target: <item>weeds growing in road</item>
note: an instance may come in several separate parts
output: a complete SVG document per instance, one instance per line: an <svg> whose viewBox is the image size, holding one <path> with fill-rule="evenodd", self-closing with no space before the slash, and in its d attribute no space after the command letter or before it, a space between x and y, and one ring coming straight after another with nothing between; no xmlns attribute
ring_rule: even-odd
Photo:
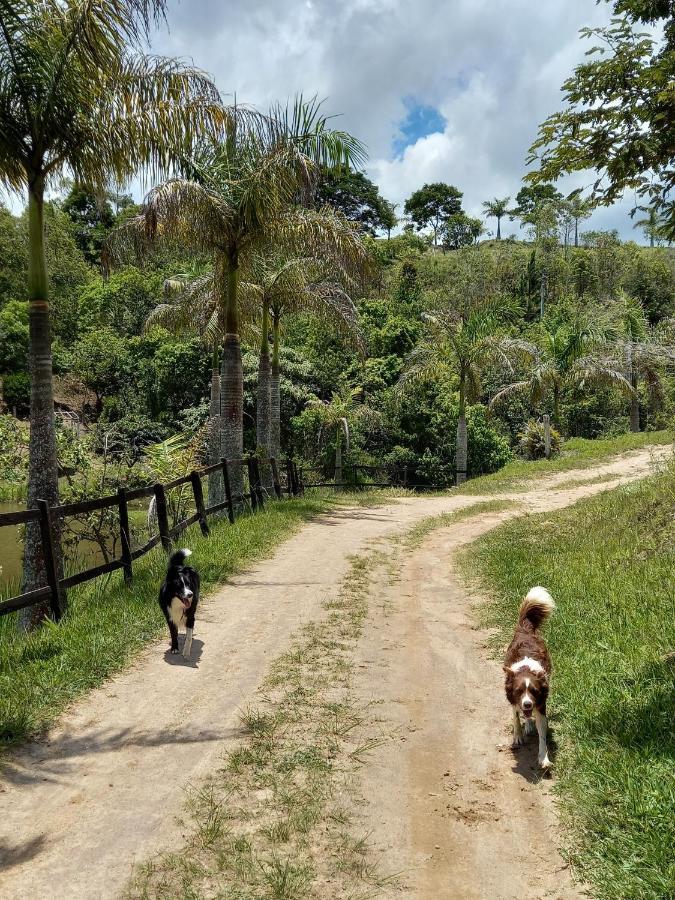
<svg viewBox="0 0 675 900"><path fill-rule="evenodd" d="M353 800L355 774L383 739L377 730L375 708L356 702L351 686L354 650L368 609L368 588L374 572L389 558L382 552L372 551L353 558L350 572L335 595L324 604L325 617L301 628L285 653L275 660L259 692L259 703L241 711L242 742L225 757L221 769L191 795L188 844L176 853L164 854L144 865L129 892L133 898L190 898L200 896L221 896L241 900L265 897L293 900L331 896L362 898L376 895L378 885L389 880L378 873L371 860L365 836L360 833Z"/></svg>
<svg viewBox="0 0 675 900"><path fill-rule="evenodd" d="M420 546L424 539L433 531L439 528L445 527L483 513L500 512L506 509L517 507L517 502L510 500L493 499L472 503L448 513L424 519L407 532L404 538L406 548L412 549Z"/></svg>
<svg viewBox="0 0 675 900"><path fill-rule="evenodd" d="M544 584L553 594L558 608L546 632L554 663L551 711L558 751L555 765L557 794L568 831L569 852L577 870L603 900L662 900L675 894L675 654L675 589L675 463L664 473L601 494L557 513L518 518L480 538L462 555L466 571L477 573L493 601L483 607L486 623L498 627L501 646L509 641L520 599L533 584Z"/></svg>

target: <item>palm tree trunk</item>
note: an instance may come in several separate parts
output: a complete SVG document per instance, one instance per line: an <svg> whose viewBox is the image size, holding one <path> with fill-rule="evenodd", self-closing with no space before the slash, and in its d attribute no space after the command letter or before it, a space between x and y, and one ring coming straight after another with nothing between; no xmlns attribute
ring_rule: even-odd
<svg viewBox="0 0 675 900"><path fill-rule="evenodd" d="M230 261L227 275L226 324L221 375L221 455L228 460L237 461L241 460L243 452L243 374L239 327L238 304L238 281L239 275L237 259L233 257ZM243 494L243 469L240 462L233 462L230 466L230 478L233 496L240 499Z"/></svg>
<svg viewBox="0 0 675 900"><path fill-rule="evenodd" d="M578 248L578 220L576 217L575 219L574 244L575 248Z"/></svg>
<svg viewBox="0 0 675 900"><path fill-rule="evenodd" d="M28 206L29 238L28 282L30 339L29 362L31 381L28 494L27 501L28 508L36 508L38 498L45 500L51 505L58 504L58 474L52 376L51 335L49 316L48 285L44 237L44 182L40 178L30 185ZM26 527L23 573L23 591L29 591L45 584L45 567L39 523L29 523ZM48 614L48 606L38 605L20 612L20 626L26 629L34 627ZM62 566L59 535L55 527L55 549L59 571Z"/></svg>
<svg viewBox="0 0 675 900"><path fill-rule="evenodd" d="M258 376L256 435L257 449L264 459L268 459L271 455L270 450L271 417L271 368L269 346L269 308L267 300L263 300L262 328ZM261 476L264 488L271 497L274 489L272 481L271 468L268 463L261 463Z"/></svg>
<svg viewBox="0 0 675 900"><path fill-rule="evenodd" d="M496 238L498 241L501 240L501 236L500 225L501 217L498 216L497 219L498 224L497 229L497 233Z"/></svg>
<svg viewBox="0 0 675 900"><path fill-rule="evenodd" d="M334 479L336 485L341 485L343 482L342 457L342 426L341 422L338 422L336 447L335 454L335 474Z"/></svg>
<svg viewBox="0 0 675 900"><path fill-rule="evenodd" d="M637 395L638 381L637 376L633 373L630 380L632 386L635 394L631 396L630 415L630 431L636 433L640 431L640 420L639 399Z"/></svg>
<svg viewBox="0 0 675 900"><path fill-rule="evenodd" d="M637 392L638 386L638 376L634 362L633 355L633 345L628 343L626 350L627 376L633 390L630 403L630 431L636 433L640 431L640 419L639 400Z"/></svg>
<svg viewBox="0 0 675 900"><path fill-rule="evenodd" d="M281 452L280 441L280 372L279 349L279 333L280 319L279 315L273 315L273 347L271 367L270 390L270 456L279 461Z"/></svg>
<svg viewBox="0 0 675 900"><path fill-rule="evenodd" d="M456 484L459 485L465 482L467 477L468 443L466 416L466 400L465 396L466 388L466 377L463 371L460 375L459 406L459 415L457 427L456 448Z"/></svg>
<svg viewBox="0 0 675 900"><path fill-rule="evenodd" d="M221 425L220 418L220 378L218 360L218 349L216 345L213 352L209 417L208 460L209 465L213 465L219 462L220 456ZM224 487L222 474L217 472L209 476L208 487L208 493L209 507L224 500Z"/></svg>

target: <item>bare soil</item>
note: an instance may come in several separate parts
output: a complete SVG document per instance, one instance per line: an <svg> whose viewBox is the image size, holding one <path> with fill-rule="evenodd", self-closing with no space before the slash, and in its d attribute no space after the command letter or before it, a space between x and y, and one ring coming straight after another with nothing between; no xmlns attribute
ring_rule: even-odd
<svg viewBox="0 0 675 900"><path fill-rule="evenodd" d="M350 557L380 539L403 533L419 520L476 503L481 497L451 495L406 499L382 507L340 509L317 518L279 548L275 555L233 580L200 604L191 664L168 654L166 640L149 646L130 669L78 702L42 741L32 743L6 760L0 785L0 874L3 897L104 898L120 896L134 866L156 852L182 844L180 817L187 785L215 769L224 752L240 739L239 713L254 696L271 660L284 650L294 629L320 615L321 605L348 571ZM576 897L556 848L555 820L547 790L539 782L530 748L514 757L508 748L507 713L501 693L501 669L485 652L485 636L474 629L471 601L452 568L452 551L515 512L487 513L434 533L405 559L398 581L386 587L386 602L373 603L370 624L362 644L361 692L386 701L388 714L400 725L400 739L384 746L364 771L364 790L370 804L366 814L387 871L406 871L406 896L431 898ZM533 490L505 496L526 502L527 511L554 509L612 486L614 482L568 486L573 476L616 475L616 483L647 475L654 453L644 450L578 473L568 472L532 484Z"/></svg>

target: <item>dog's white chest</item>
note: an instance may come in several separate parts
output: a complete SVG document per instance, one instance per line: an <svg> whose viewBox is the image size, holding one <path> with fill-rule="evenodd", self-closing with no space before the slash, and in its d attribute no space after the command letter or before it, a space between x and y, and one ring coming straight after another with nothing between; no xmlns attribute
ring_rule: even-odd
<svg viewBox="0 0 675 900"><path fill-rule="evenodd" d="M169 619L178 627L185 622L185 610L182 603L178 597L174 597L171 602L169 609Z"/></svg>

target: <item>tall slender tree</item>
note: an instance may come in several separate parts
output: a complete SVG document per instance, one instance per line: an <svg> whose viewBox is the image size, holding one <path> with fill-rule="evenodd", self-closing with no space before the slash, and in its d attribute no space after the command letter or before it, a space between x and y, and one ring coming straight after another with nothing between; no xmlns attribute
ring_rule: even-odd
<svg viewBox="0 0 675 900"><path fill-rule="evenodd" d="M509 213L510 196L502 199L495 198L482 204L485 215L489 217L493 217L497 219L497 228L496 239L501 241L501 236L500 223L502 218Z"/></svg>
<svg viewBox="0 0 675 900"><path fill-rule="evenodd" d="M358 338L357 312L348 290L356 286L369 267L367 250L354 229L341 214L325 207L314 213L297 207L288 211L286 235L273 245L262 245L247 260L239 288L241 309L246 321L260 320L259 339L260 357L258 374L256 436L258 448L265 457L280 458L280 375L279 348L282 317L290 312L309 311L330 321L342 332ZM148 325L160 324L174 331L197 330L209 345L216 346L223 338L213 277L207 277L188 284L169 301L157 307L148 319ZM323 228L308 232L304 226L307 215L323 219ZM313 256L296 256L300 248ZM274 339L270 349L270 331Z"/></svg>
<svg viewBox="0 0 675 900"><path fill-rule="evenodd" d="M213 85L202 72L171 59L144 55L142 49L152 23L164 16L165 0L129 0L37 2L33 0L0 0L0 183L11 191L25 193L28 201L29 235L28 293L30 326L31 422L29 457L28 504L33 507L39 497L56 504L58 489L53 396L48 273L45 260L44 200L47 186L67 174L78 183L102 192L111 180L122 183L141 168L155 175L169 170L191 152L197 138L221 132L228 116ZM25 544L24 589L32 589L42 582L44 567L39 530L33 522L28 525ZM25 624L44 614L43 608L34 607Z"/></svg>
<svg viewBox="0 0 675 900"><path fill-rule="evenodd" d="M221 454L229 459L240 460L243 450L243 378L240 337L240 303L239 288L241 269L261 245L274 241L285 243L291 240L314 242L322 235L328 245L331 233L321 212L296 206L299 200L310 200L319 166L349 166L363 159L363 146L348 134L330 130L317 102L298 99L291 107L277 108L267 117L252 117L249 111L237 108L234 127L224 142L204 145L190 162L190 178L174 178L151 190L141 213L119 233L143 241L169 235L186 245L213 256L213 294L217 301L219 326L224 335L220 395ZM237 464L232 471L234 493L243 493L243 472ZM289 211L295 204L296 212L291 218Z"/></svg>
<svg viewBox="0 0 675 900"><path fill-rule="evenodd" d="M502 308L496 300L486 300L460 311L452 306L426 313L427 334L410 355L402 380L403 387L409 380L434 378L447 384L457 383L459 406L456 439L456 484L466 481L468 460L468 440L466 415L468 402L479 399L481 388L481 374L487 364L496 358L510 364L520 357L531 355L530 346L525 342L510 338L499 331L504 323Z"/></svg>

